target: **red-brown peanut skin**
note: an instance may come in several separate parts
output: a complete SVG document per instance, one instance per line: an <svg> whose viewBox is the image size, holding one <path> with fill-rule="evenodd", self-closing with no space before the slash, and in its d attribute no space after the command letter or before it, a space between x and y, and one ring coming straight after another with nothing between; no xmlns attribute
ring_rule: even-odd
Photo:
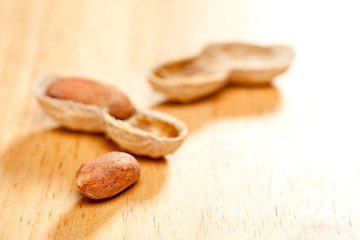
<svg viewBox="0 0 360 240"><path fill-rule="evenodd" d="M102 107L107 106L109 109L109 113L116 118L121 119L125 119L131 116L134 112L134 108L129 98L122 92L116 88L112 86L93 80L84 78L74 77L65 77L67 78L62 78L50 84L47 89L45 94L50 97L56 98L64 100L69 100L85 104L89 104L96 105Z"/></svg>
<svg viewBox="0 0 360 240"><path fill-rule="evenodd" d="M86 196L92 199L102 199L111 197L119 193L136 182L140 175L140 167L136 159L129 154L122 152L110 152L81 165L76 174L75 183L76 187Z"/></svg>

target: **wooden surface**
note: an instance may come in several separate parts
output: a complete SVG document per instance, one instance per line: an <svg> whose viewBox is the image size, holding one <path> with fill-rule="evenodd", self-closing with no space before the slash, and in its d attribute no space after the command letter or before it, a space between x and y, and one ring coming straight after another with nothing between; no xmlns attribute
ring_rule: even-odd
<svg viewBox="0 0 360 240"><path fill-rule="evenodd" d="M359 118L360 86L359 59L360 53L358 28L359 18L357 1L209 0L95 1L0 0L0 234L0 239L360 239L360 191ZM189 136L178 151L162 160L139 158L142 174L139 180L134 186L112 199L97 202L86 199L74 188L73 179L80 164L118 148L101 134L95 135L73 132L62 129L41 110L32 92L32 85L36 77L45 73L54 73L89 77L113 84L125 91L136 104L163 111L184 120L189 129ZM229 87L211 97L191 104L177 105L166 103L162 95L153 91L145 79L151 68L165 61L195 54L208 43L235 40L265 43L286 43L295 47L297 58L290 70L276 80L274 86L258 88Z"/></svg>

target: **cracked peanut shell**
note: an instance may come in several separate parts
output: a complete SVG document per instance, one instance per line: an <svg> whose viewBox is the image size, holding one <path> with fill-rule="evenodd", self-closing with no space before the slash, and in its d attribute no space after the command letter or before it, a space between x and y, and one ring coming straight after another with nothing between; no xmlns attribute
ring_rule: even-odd
<svg viewBox="0 0 360 240"><path fill-rule="evenodd" d="M119 145L120 148L134 154L142 155L157 158L172 153L179 148L186 136L188 131L184 123L177 119L166 114L154 111L134 108L134 110L129 118L119 119L109 113L109 106L101 106L76 102L69 100L50 97L45 93L50 85L62 77L55 75L46 75L38 79L34 86L34 91L40 105L46 113L64 127L72 130L88 132L102 132L112 140Z"/></svg>

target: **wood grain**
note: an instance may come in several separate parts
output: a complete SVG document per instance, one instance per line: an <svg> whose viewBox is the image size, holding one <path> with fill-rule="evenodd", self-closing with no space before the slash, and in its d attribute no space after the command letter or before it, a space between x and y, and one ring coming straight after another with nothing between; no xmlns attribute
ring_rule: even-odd
<svg viewBox="0 0 360 240"><path fill-rule="evenodd" d="M61 1L31 0L0 0L0 239L360 239L360 206L359 101L359 72L360 38L355 29L360 21L356 1L287 1L203 0L103 1L97 0ZM75 172L81 164L107 152L117 150L117 146L100 134L86 134L65 130L42 112L32 92L32 84L38 76L45 73L90 77L115 85L127 93L136 104L168 113L184 121L189 129L189 136L177 152L157 160L138 157L143 173L135 185L116 197L102 201L92 201L82 196L74 187ZM203 100L183 105L167 103L161 94L154 92L147 82L146 77L151 68L165 61L195 54L208 43L235 40L265 43L285 43L293 45L298 55L291 69L276 80L273 86L257 88L231 86Z"/></svg>

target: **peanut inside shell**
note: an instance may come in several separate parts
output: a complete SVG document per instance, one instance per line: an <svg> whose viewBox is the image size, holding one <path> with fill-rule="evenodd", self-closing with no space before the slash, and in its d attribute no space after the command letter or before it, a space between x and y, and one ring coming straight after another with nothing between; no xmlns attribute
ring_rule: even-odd
<svg viewBox="0 0 360 240"><path fill-rule="evenodd" d="M107 97L100 97L96 94L104 95L102 89L105 85L105 90L107 85L82 80L74 82L72 77L70 84L65 84L65 91L62 83L60 87L56 87L58 83L66 82L67 78L55 75L48 74L38 78L34 85L34 92L40 105L44 111L62 126L69 129L76 131L104 133L107 137L115 142L122 150L134 154L152 157L154 158L161 157L174 152L178 149L184 140L187 134L187 128L181 121L164 113L138 108L129 102L132 109L132 114L124 119L119 119L119 116L114 113L109 113L109 106L101 107L97 106L109 102ZM74 91L70 87L72 83L76 87L80 81L81 90ZM93 86L90 90L86 90L88 86ZM104 96L110 96L109 91L104 91L108 94ZM66 99L69 94L71 99ZM58 89L61 90L59 96ZM93 95L89 94L91 91Z"/></svg>
<svg viewBox="0 0 360 240"><path fill-rule="evenodd" d="M102 107L109 107L109 114L113 116L118 119L125 119L132 115L134 111L134 109L129 99L126 95L116 88L96 81L84 78L70 77L65 78L61 78L56 81L52 82L47 89L45 94L48 96L64 100L70 100L76 102L87 104L90 104Z"/></svg>

